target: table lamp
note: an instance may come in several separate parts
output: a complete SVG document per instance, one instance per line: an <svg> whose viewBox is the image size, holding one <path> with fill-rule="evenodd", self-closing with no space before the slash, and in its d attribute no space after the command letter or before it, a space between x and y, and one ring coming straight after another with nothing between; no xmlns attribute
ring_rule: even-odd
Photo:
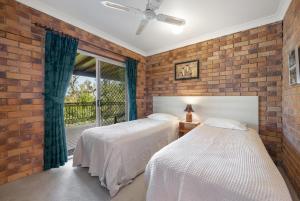
<svg viewBox="0 0 300 201"><path fill-rule="evenodd" d="M186 117L186 122L192 122L192 112L194 112L194 111L191 104L187 104L187 105L184 111L187 112Z"/></svg>

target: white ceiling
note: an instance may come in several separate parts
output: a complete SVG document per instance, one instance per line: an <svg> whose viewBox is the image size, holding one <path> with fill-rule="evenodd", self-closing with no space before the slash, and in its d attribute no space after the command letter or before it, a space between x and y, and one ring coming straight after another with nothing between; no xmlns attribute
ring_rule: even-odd
<svg viewBox="0 0 300 201"><path fill-rule="evenodd" d="M151 21L142 34L138 36L134 35L140 21L140 17L132 14L111 9L104 7L101 3L102 0L38 0L17 0L20 2L58 18L125 47L146 56L158 53L197 42L240 31L277 21L282 19L287 8L291 0L164 0L160 8L157 12L171 15L185 19L187 23L185 25L182 33L178 35L173 34L171 30L171 25L156 21ZM144 10L147 0L110 0L114 2L132 6Z"/></svg>

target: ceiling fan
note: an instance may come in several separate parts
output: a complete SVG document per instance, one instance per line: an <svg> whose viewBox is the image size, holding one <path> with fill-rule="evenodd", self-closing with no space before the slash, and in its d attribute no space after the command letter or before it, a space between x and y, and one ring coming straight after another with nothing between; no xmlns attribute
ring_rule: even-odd
<svg viewBox="0 0 300 201"><path fill-rule="evenodd" d="M148 0L147 3L146 8L144 11L137 8L132 7L125 5L123 5L108 1L102 1L102 4L107 7L110 8L135 14L143 17L136 32L136 35L140 35L145 28L149 22L151 20L155 19L162 22L168 23L174 25L181 26L185 24L185 20L175 17L163 14L156 14L155 10L159 9L160 6L163 1L164 0Z"/></svg>

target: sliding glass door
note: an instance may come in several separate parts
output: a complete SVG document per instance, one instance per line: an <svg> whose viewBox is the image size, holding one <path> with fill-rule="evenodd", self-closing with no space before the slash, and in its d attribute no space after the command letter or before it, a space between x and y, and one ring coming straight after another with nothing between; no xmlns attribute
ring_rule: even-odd
<svg viewBox="0 0 300 201"><path fill-rule="evenodd" d="M108 125L120 122L127 121L126 93L126 89L125 68L121 64L115 63L110 63L99 60L100 69L99 90L99 105L100 125Z"/></svg>
<svg viewBox="0 0 300 201"><path fill-rule="evenodd" d="M68 149L70 154L71 154L82 131L90 127L108 125L128 120L127 119L127 98L125 72L125 67L124 63L118 62L113 60L90 54L85 52L79 51L76 57L72 79L71 79L65 100L64 115L66 127Z"/></svg>
<svg viewBox="0 0 300 201"><path fill-rule="evenodd" d="M102 126L109 125L121 122L127 121L127 97L125 69L125 64L121 62L98 56L95 56L96 62L95 68L96 82L96 122L98 126Z"/></svg>
<svg viewBox="0 0 300 201"><path fill-rule="evenodd" d="M71 79L69 85L65 99L64 108L64 115L65 125L67 144L68 154L72 155L75 147L79 138L81 134L84 130L98 125L96 118L96 108L97 90L96 67L96 58L92 56L79 53L78 52L75 61L73 74Z"/></svg>

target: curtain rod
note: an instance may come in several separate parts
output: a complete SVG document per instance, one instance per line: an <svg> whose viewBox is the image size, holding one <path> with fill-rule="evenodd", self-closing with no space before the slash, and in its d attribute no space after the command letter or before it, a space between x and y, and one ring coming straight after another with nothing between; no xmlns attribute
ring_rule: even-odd
<svg viewBox="0 0 300 201"><path fill-rule="evenodd" d="M87 41L80 40L80 39L64 33L60 31L56 30L52 27L47 26L36 22L35 22L31 24L34 24L36 26L44 29L47 30L47 29L50 30L57 32L61 34L69 36L74 38L85 43L89 43L88 44L97 48L99 48L103 50L103 51L107 51L113 54L126 58L128 56L121 55L123 54L116 53L110 50L102 48L91 43Z"/></svg>
<svg viewBox="0 0 300 201"><path fill-rule="evenodd" d="M41 23L34 22L36 23L31 23L38 27L42 28L46 30L48 30L59 33L59 34L74 38L74 39L79 41L79 38L75 37L72 36L63 32L57 30L52 27L40 24Z"/></svg>

